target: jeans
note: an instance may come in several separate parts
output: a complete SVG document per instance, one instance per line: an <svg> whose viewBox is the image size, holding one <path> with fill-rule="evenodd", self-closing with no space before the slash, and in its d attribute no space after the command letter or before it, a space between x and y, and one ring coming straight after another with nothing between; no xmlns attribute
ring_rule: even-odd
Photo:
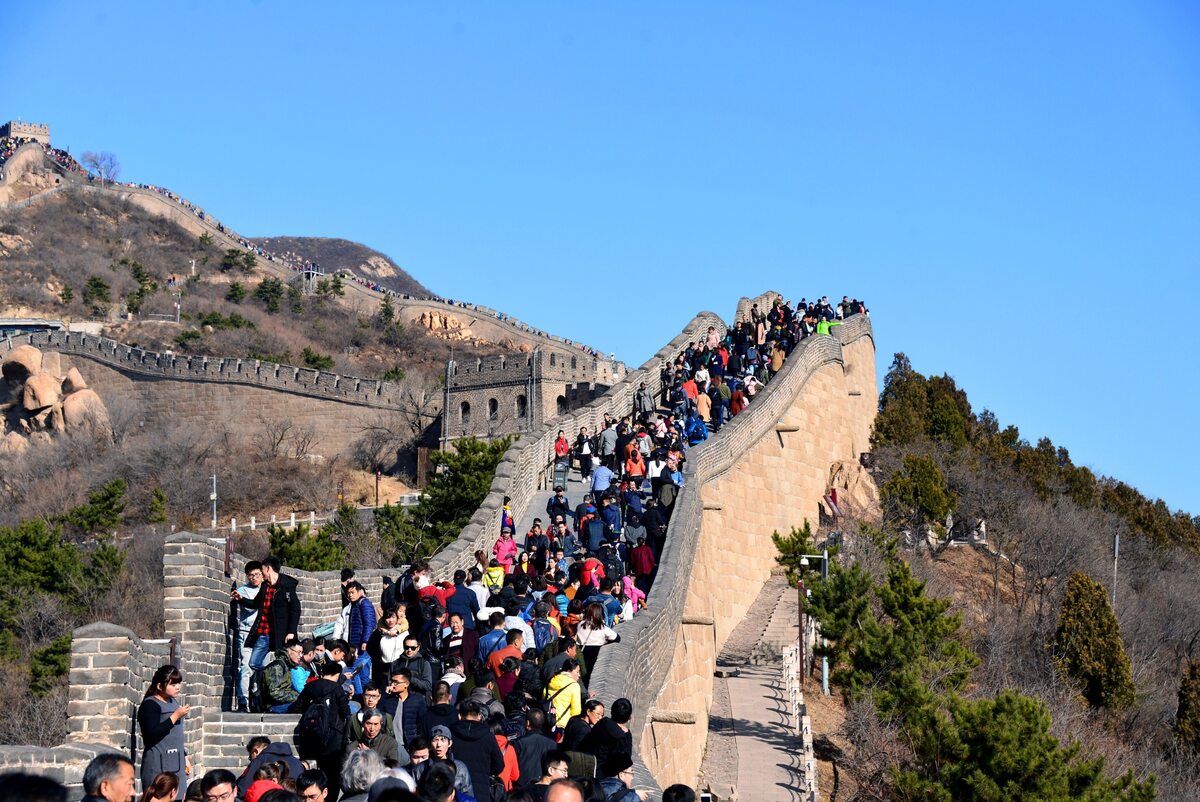
<svg viewBox="0 0 1200 802"><path fill-rule="evenodd" d="M237 638L237 653L239 657L239 663L237 675L236 695L238 705L244 705L248 704L250 680L253 672L250 666L250 662L252 654L252 649L246 648L245 643L249 633L238 633Z"/></svg>
<svg viewBox="0 0 1200 802"><path fill-rule="evenodd" d="M269 635L263 635L258 637L253 647L249 661L250 668L254 671L262 669L267 663L271 662L270 639Z"/></svg>

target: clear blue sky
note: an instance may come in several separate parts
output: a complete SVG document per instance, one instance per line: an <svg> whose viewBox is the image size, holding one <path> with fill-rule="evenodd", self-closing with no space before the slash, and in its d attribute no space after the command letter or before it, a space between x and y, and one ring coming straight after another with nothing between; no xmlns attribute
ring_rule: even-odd
<svg viewBox="0 0 1200 802"><path fill-rule="evenodd" d="M905 351L921 372L953 374L979 409L986 406L1033 438L1047 434L1078 461L1199 514L1195 306L1200 235L1200 4L1188 2L944 4L674 3L588 5L558 3L333 5L292 3L65 3L52 1L6 5L1 116L48 122L57 145L116 152L128 179L171 186L247 235L338 235L381 249L437 293L479 301L640 364L701 307L730 315L737 297L775 288L789 296L857 294L872 306L881 377L894 351Z"/></svg>

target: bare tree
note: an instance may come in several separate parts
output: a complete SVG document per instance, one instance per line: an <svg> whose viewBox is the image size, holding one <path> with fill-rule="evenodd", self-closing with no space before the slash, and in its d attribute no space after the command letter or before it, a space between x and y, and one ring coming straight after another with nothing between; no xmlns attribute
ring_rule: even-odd
<svg viewBox="0 0 1200 802"><path fill-rule="evenodd" d="M115 154L108 152L97 152L87 151L82 154L82 163L95 175L100 178L102 183L113 183L121 172L121 166Z"/></svg>

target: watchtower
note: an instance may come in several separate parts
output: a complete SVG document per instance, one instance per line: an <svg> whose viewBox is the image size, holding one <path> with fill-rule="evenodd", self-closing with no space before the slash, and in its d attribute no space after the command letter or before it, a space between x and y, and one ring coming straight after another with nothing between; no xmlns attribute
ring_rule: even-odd
<svg viewBox="0 0 1200 802"><path fill-rule="evenodd" d="M46 145L50 145L50 134L48 125L44 124L29 123L20 121L9 121L0 126L0 137L23 138L35 140Z"/></svg>

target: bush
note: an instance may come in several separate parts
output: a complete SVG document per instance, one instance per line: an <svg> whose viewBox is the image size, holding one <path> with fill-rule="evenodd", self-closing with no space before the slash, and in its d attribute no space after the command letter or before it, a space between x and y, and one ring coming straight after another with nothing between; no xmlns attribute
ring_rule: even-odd
<svg viewBox="0 0 1200 802"><path fill-rule="evenodd" d="M1109 604L1108 596L1103 586L1088 576L1077 572L1071 576L1063 599L1059 622L1053 642L1056 663L1061 673L1077 687L1089 705L1098 708L1120 709L1133 704L1135 693L1130 662L1123 645L1117 620Z"/></svg>
<svg viewBox="0 0 1200 802"><path fill-rule="evenodd" d="M294 529L289 530L280 525L269 525L268 530L270 541L271 553L279 558L285 565L307 571L327 571L340 569L346 565L347 555L345 547L332 539L330 527L322 527L314 534L307 523L298 523Z"/></svg>

